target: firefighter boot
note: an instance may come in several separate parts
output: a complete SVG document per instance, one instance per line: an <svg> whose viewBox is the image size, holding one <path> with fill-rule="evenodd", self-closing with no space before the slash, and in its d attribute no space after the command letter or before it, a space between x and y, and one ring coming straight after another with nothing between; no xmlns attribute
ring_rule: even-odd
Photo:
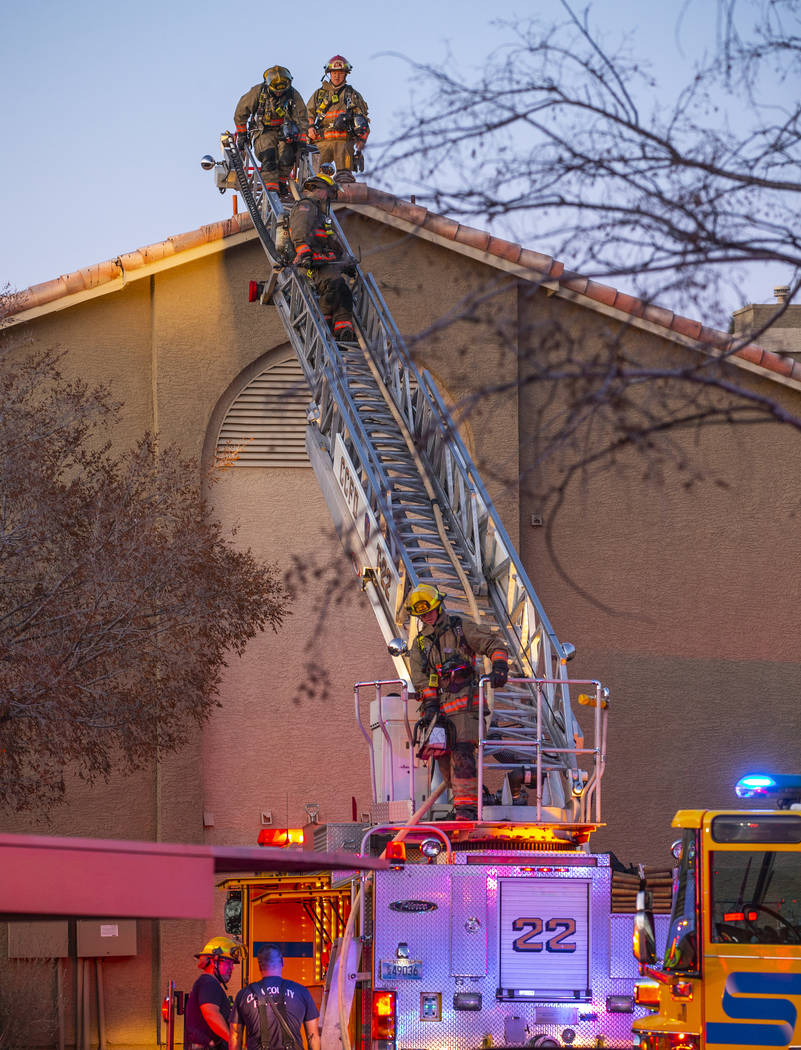
<svg viewBox="0 0 801 1050"><path fill-rule="evenodd" d="M333 335L337 343L356 344L357 340L353 324L350 319L337 319L333 325Z"/></svg>
<svg viewBox="0 0 801 1050"><path fill-rule="evenodd" d="M451 756L451 777L453 798L456 820L477 820L478 791L477 768L475 750L475 744L467 742L460 742L454 746Z"/></svg>

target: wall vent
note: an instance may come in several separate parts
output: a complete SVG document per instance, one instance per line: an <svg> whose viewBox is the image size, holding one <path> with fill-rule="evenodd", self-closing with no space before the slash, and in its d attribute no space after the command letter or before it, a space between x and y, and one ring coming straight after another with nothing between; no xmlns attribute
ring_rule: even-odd
<svg viewBox="0 0 801 1050"><path fill-rule="evenodd" d="M299 363L294 355L271 366L257 376L238 394L225 416L218 436L216 449L218 457L225 457L234 449L239 449L233 467L310 467L305 447L306 412L311 396Z"/></svg>

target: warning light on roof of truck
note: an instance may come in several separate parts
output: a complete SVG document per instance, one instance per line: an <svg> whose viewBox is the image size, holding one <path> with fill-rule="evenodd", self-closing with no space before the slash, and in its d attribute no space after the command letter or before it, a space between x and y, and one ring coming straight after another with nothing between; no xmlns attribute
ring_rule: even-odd
<svg viewBox="0 0 801 1050"><path fill-rule="evenodd" d="M303 846L303 828L265 828L260 831L258 838L258 842L259 846L272 847Z"/></svg>
<svg viewBox="0 0 801 1050"><path fill-rule="evenodd" d="M392 841L387 844L385 853L387 861L402 864L406 861L406 848L405 843Z"/></svg>
<svg viewBox="0 0 801 1050"><path fill-rule="evenodd" d="M751 774L741 778L736 784L735 791L738 797L744 799L759 798L774 799L778 808L787 808L793 804L801 802L801 774L791 775L784 774L780 775Z"/></svg>

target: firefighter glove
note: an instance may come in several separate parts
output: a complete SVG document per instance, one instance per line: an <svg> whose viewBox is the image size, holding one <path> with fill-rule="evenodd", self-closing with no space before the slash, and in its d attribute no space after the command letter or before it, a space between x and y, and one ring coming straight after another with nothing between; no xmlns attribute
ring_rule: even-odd
<svg viewBox="0 0 801 1050"><path fill-rule="evenodd" d="M296 265L304 269L311 268L313 260L312 252L308 250L297 252L294 262Z"/></svg>
<svg viewBox="0 0 801 1050"><path fill-rule="evenodd" d="M501 688L507 683L509 669L507 660L497 659L492 662L491 668L490 681L493 688Z"/></svg>
<svg viewBox="0 0 801 1050"><path fill-rule="evenodd" d="M235 143L236 147L240 152L244 152L247 144L247 133L243 131L237 131L235 137Z"/></svg>

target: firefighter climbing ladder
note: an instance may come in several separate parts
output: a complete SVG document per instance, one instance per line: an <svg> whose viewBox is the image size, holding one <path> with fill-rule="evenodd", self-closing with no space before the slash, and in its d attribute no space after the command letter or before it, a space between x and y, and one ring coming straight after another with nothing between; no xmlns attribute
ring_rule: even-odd
<svg viewBox="0 0 801 1050"><path fill-rule="evenodd" d="M533 763L535 751L542 771L537 797L561 813L563 821L590 819L582 795L600 779L604 758L597 738L592 775L579 768L576 742L582 734L572 712L565 662L568 652L559 642L430 374L415 367L372 275L356 266L353 309L360 345L337 345L324 322L310 283L294 266L282 264L275 242L285 208L275 193L266 191L251 150L242 155L227 132L220 138L225 160L215 163L218 188L232 185L234 175L265 252L273 264L273 275L261 298L277 308L313 396L308 415L307 450L344 545L356 562L386 641L402 635L403 597L418 583L432 583L448 596L448 609L496 626L507 641L513 666L522 678L537 679L497 691L485 754L505 769ZM351 249L334 215L333 228L347 253ZM510 737L525 745L519 752L508 746ZM537 734L537 692L540 697L540 729ZM505 740L493 746L493 737Z"/></svg>

